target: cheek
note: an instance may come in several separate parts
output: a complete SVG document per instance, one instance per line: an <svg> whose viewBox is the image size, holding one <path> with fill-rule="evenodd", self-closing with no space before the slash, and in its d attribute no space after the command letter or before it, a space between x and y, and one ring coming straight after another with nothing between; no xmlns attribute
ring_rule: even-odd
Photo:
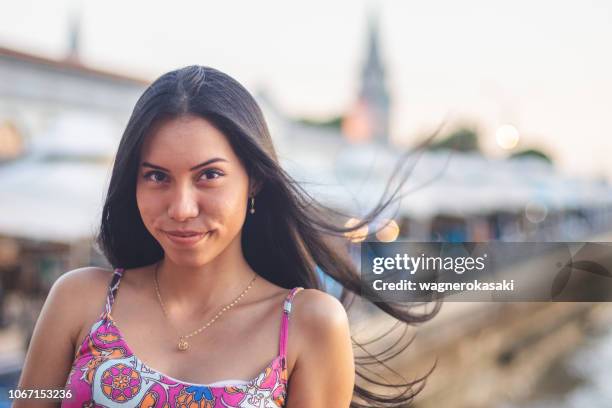
<svg viewBox="0 0 612 408"><path fill-rule="evenodd" d="M203 206L202 210L204 214L209 216L213 219L221 224L223 229L232 234L237 232L242 226L244 222L247 209L247 196L235 191L229 192L216 194L203 201Z"/></svg>
<svg viewBox="0 0 612 408"><path fill-rule="evenodd" d="M237 221L239 221L244 212L246 212L246 198L244 199L238 195L234 194L218 194L203 201L203 213L211 215L216 215L227 223Z"/></svg>
<svg viewBox="0 0 612 408"><path fill-rule="evenodd" d="M138 188L137 185L136 193L136 197L137 207L144 223L147 228L151 229L153 222L158 216L161 210L160 207L161 201L152 196L150 192L145 189Z"/></svg>

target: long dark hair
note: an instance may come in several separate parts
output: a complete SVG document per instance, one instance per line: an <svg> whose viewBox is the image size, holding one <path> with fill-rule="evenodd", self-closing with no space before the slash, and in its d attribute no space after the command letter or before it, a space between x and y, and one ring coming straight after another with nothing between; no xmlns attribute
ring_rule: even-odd
<svg viewBox="0 0 612 408"><path fill-rule="evenodd" d="M246 218L242 233L242 248L247 262L262 277L284 288L299 286L318 289L322 287L316 267L320 268L343 287L341 299L347 309L361 290L360 274L348 255L345 234L356 231L371 222L398 197L399 188L389 192L393 178L399 178L398 186L402 186L405 176L397 167L380 201L359 223L349 227L344 226L345 214L319 203L279 165L266 122L259 106L249 92L233 78L215 69L199 66L189 66L163 74L147 88L136 104L119 145L104 206L97 243L113 267L132 268L151 264L163 259L163 249L144 226L137 207L135 190L142 143L154 122L163 117L176 117L189 114L206 118L225 135L245 167L250 179L260 182L256 213ZM372 365L386 366L385 362L408 346L397 344L379 354L373 354L353 339L354 346L365 352L366 356L356 356L355 367L358 381L355 386L352 407L406 407L423 387L432 368L426 375L411 382L392 383L380 381L366 374ZM378 308L402 322L414 324L429 320L438 312L440 304L436 302L431 313L414 314L404 305L380 301L374 303ZM390 396L385 392L378 394L358 383L362 380L379 388L402 392Z"/></svg>

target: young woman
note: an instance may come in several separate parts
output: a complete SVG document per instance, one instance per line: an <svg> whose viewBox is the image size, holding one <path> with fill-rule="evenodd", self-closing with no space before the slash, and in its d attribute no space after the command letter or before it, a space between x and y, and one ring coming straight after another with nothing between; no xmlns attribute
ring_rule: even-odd
<svg viewBox="0 0 612 408"><path fill-rule="evenodd" d="M422 379L410 383L389 385L365 376L372 363L385 364L374 355L356 362L344 305L320 289L317 266L344 287L342 299L348 306L349 294L360 294L360 276L339 241L347 231L356 231L379 214L391 200L377 206L363 222L350 228L339 227L338 213L316 202L280 168L262 112L248 91L229 76L209 67L191 66L164 74L151 85L137 102L119 146L104 207L98 243L114 270L86 267L66 273L53 286L36 325L18 388L64 390L63 407L322 407L405 406L415 395L410 386L424 383ZM415 316L396 306L381 302L376 306L404 322L425 321L436 313ZM364 380L402 392L397 396L379 395L356 383L356 375ZM15 400L15 408L28 406L28 400ZM46 401L50 407L60 405L60 401Z"/></svg>

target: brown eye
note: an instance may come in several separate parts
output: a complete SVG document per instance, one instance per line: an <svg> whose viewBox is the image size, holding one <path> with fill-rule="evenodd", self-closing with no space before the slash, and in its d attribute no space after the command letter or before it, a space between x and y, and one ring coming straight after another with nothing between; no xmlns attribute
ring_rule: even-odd
<svg viewBox="0 0 612 408"><path fill-rule="evenodd" d="M218 178L224 175L223 173L217 170L211 169L203 172L202 172L200 176L205 176L205 178L209 180Z"/></svg>
<svg viewBox="0 0 612 408"><path fill-rule="evenodd" d="M164 181L166 176L165 174L159 171L151 171L147 173L142 177L146 180L152 181L156 183L160 183Z"/></svg>

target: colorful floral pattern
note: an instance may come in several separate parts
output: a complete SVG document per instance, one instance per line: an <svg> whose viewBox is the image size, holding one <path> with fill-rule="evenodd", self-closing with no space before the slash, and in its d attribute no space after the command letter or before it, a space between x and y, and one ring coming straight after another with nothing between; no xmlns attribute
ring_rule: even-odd
<svg viewBox="0 0 612 408"><path fill-rule="evenodd" d="M64 389L71 391L73 397L62 400L61 407L71 408L75 407L108 408L112 407L163 408L273 408L284 407L287 393L286 343L290 310L293 297L301 288L294 288L289 294L283 306L280 340L280 352L259 375L246 384L239 384L220 387L182 383L148 367L132 353L114 322L110 313L123 271L123 269L116 269L111 282L104 311L99 320L94 323L76 355Z"/></svg>

